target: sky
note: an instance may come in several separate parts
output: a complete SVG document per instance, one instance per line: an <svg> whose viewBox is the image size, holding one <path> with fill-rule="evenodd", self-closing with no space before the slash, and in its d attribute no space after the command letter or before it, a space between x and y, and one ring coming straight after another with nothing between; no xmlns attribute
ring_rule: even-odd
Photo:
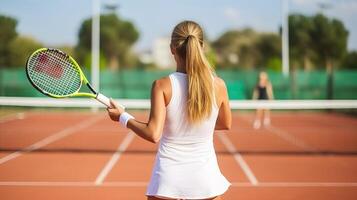
<svg viewBox="0 0 357 200"><path fill-rule="evenodd" d="M156 38L161 37L170 36L173 27L179 22L187 19L197 21L203 28L209 40L213 40L217 38L227 30L244 28L249 27L259 31L270 32L278 32L281 22L281 0L161 0L101 0L101 13L107 12L103 6L107 4L118 4L117 14L123 19L132 21L140 33L140 38L135 45L135 50L140 51L149 49ZM18 21L17 31L22 35L30 36L40 41L47 46L70 45L74 45L77 43L78 33L82 21L90 17L92 12L92 0L0 0L0 14L15 17ZM357 50L357 0L289 0L289 13L299 13L311 15L321 12L328 16L342 20L349 32L348 50ZM320 4L329 5L324 9L321 8Z"/></svg>

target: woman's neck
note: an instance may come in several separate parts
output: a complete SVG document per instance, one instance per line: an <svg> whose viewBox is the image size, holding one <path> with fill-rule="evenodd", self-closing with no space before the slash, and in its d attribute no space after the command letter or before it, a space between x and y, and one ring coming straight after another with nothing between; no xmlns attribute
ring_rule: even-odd
<svg viewBox="0 0 357 200"><path fill-rule="evenodd" d="M176 72L186 73L186 71L184 63L180 62L177 62Z"/></svg>
<svg viewBox="0 0 357 200"><path fill-rule="evenodd" d="M176 72L185 73L186 73L186 70L185 70L178 68L177 67Z"/></svg>

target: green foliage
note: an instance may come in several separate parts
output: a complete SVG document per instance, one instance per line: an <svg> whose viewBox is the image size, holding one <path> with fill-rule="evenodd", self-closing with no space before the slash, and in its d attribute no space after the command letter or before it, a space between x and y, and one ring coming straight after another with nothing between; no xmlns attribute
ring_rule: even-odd
<svg viewBox="0 0 357 200"><path fill-rule="evenodd" d="M341 65L341 68L353 69L357 69L357 51L351 51L353 52L349 52L344 59Z"/></svg>
<svg viewBox="0 0 357 200"><path fill-rule="evenodd" d="M256 63L252 63L250 59L240 55L241 53L246 56L246 52L252 52L255 50L250 48L256 41L258 37L257 33L253 30L248 28L240 31L238 30L232 30L228 31L221 36L215 41L212 43L212 47L217 55L217 63L218 67L223 68L228 68L232 67L234 68L238 67L238 64L241 65L251 67ZM238 57L238 63L233 62L236 59L230 59L235 56ZM242 51L243 48L243 53Z"/></svg>
<svg viewBox="0 0 357 200"><path fill-rule="evenodd" d="M11 64L10 57L10 52L9 47L12 42L17 36L16 27L17 23L16 19L9 17L0 15L0 67L3 66L8 66Z"/></svg>
<svg viewBox="0 0 357 200"><path fill-rule="evenodd" d="M103 53L104 52L100 52L99 59L99 68L101 69L105 69L107 66L107 61ZM82 67L86 68L91 69L91 52L88 52L85 56L84 62L82 66Z"/></svg>
<svg viewBox="0 0 357 200"><path fill-rule="evenodd" d="M307 16L299 14L293 14L289 16L289 41L290 63L293 68L299 68L301 65L306 71L314 68L338 65L343 61L347 51L347 46L348 32L341 21L334 19L330 19L321 14L313 16ZM217 65L222 68L261 68L274 66L273 69L278 69L278 62L277 58L281 57L281 36L276 33L260 33L250 29L245 29L241 30L230 30L220 36L217 40L213 42L213 47L217 54ZM232 62L231 55L237 55L238 59L238 63Z"/></svg>
<svg viewBox="0 0 357 200"><path fill-rule="evenodd" d="M214 51L210 48L205 52L205 54L207 59L211 66L214 68L216 67L217 61L216 55Z"/></svg>
<svg viewBox="0 0 357 200"><path fill-rule="evenodd" d="M61 46L54 47L62 51L75 58L75 51L73 47L74 46L63 45Z"/></svg>
<svg viewBox="0 0 357 200"><path fill-rule="evenodd" d="M282 70L282 61L280 57L272 57L268 59L266 65L268 70L277 72L281 72Z"/></svg>
<svg viewBox="0 0 357 200"><path fill-rule="evenodd" d="M247 45L242 45L240 49L239 60L239 66L245 68L245 69L250 68L254 68L258 67L258 64L261 59L262 59L262 55L260 51L257 49L255 45L249 44L251 45L245 44Z"/></svg>
<svg viewBox="0 0 357 200"><path fill-rule="evenodd" d="M28 56L35 50L42 47L41 43L30 37L20 36L16 32L17 20L13 18L0 15L0 67L23 67L26 63Z"/></svg>
<svg viewBox="0 0 357 200"><path fill-rule="evenodd" d="M311 49L311 43L313 42L313 38L311 36L311 32L314 27L312 20L308 17L303 15L297 14L293 14L289 16L289 43L290 63L296 68L302 65L304 69L308 69L309 62L314 56L315 52Z"/></svg>
<svg viewBox="0 0 357 200"><path fill-rule="evenodd" d="M313 40L312 46L315 51L319 53L319 59L327 65L332 62L340 61L343 57L347 51L347 46L348 32L344 26L342 22L336 19L329 19L322 14L318 14L312 18L313 23L314 27L311 31L311 36Z"/></svg>
<svg viewBox="0 0 357 200"><path fill-rule="evenodd" d="M101 15L100 20L101 20L100 27L100 50L104 55L111 69L116 69L120 66L118 65L125 66L133 63L133 57L130 51L131 46L136 42L139 37L139 33L135 27L131 22L120 19L117 15L113 14L108 14L104 15ZM82 24L79 33L79 42L76 48L78 56L80 62L84 62L84 60L90 51L91 49L91 19L86 19Z"/></svg>
<svg viewBox="0 0 357 200"><path fill-rule="evenodd" d="M16 67L21 67L25 66L28 56L37 49L41 48L43 45L35 40L29 37L18 36L15 40L14 40L10 43L9 48L10 55L9 56L9 62L10 60L9 66Z"/></svg>
<svg viewBox="0 0 357 200"><path fill-rule="evenodd" d="M269 65L268 64L268 61L277 57L280 57L281 53L281 39L279 35L278 34L270 33L268 34L262 34L256 44L256 48L259 52L261 54L261 58L258 65L265 66Z"/></svg>
<svg viewBox="0 0 357 200"><path fill-rule="evenodd" d="M303 66L305 70L311 68L312 64L316 67L330 65L340 63L347 51L347 46L348 32L341 21L334 19L330 19L321 14L318 14L314 16L306 16L298 14L289 15L289 40L291 63L296 66Z"/></svg>
<svg viewBox="0 0 357 200"><path fill-rule="evenodd" d="M275 33L258 33L251 29L245 29L241 31L229 31L225 33L215 41L213 43L213 47L217 53L217 60L218 66L228 68L230 67L235 68L239 67L246 68L255 68L261 66L266 66L268 60L272 57L278 57L281 53L281 40L279 35ZM236 59L230 59L236 57L234 56L238 57L237 62L235 64Z"/></svg>

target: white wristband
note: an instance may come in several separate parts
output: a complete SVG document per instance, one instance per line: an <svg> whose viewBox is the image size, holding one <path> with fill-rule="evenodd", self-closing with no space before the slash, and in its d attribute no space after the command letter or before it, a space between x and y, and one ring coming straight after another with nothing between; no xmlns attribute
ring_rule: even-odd
<svg viewBox="0 0 357 200"><path fill-rule="evenodd" d="M130 119L135 119L133 116L126 112L122 112L124 113L120 114L119 121L123 126L127 127L127 124Z"/></svg>

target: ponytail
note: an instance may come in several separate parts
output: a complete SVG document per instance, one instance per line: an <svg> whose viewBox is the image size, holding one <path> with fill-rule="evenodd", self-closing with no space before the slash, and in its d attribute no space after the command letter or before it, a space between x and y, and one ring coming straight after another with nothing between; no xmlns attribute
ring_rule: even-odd
<svg viewBox="0 0 357 200"><path fill-rule="evenodd" d="M187 108L188 120L192 123L198 123L211 115L214 95L213 76L214 71L207 60L202 50L203 42L203 35L202 30L196 22L186 21L177 25L174 30L172 38L172 44L177 44L177 49L180 56L185 62L186 72L188 76L188 87Z"/></svg>

